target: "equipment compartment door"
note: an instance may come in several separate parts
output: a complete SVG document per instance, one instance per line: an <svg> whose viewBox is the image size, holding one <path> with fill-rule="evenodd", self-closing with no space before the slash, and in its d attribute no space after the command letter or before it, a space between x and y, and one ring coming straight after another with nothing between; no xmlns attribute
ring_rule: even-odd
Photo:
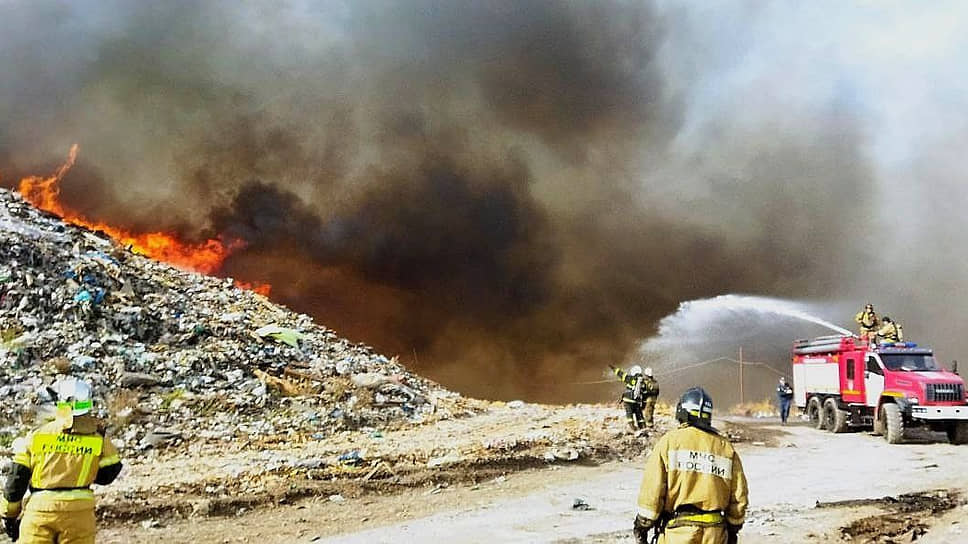
<svg viewBox="0 0 968 544"><path fill-rule="evenodd" d="M843 401L851 403L865 403L864 386L864 363L860 355L856 352L845 356L843 367L844 373L841 393Z"/></svg>
<svg viewBox="0 0 968 544"><path fill-rule="evenodd" d="M866 393L866 406L877 407L881 395L884 389L884 380L883 370L876 358L872 355L868 355L866 359L865 379Z"/></svg>

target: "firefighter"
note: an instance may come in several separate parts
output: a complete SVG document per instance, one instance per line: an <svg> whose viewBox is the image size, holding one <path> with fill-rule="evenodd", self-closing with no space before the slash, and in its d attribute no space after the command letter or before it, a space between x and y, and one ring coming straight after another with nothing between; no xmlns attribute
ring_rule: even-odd
<svg viewBox="0 0 968 544"><path fill-rule="evenodd" d="M645 425L648 427L654 427L654 412L655 406L659 392L659 387L657 382L653 375L653 371L651 367L646 367L643 372L643 412Z"/></svg>
<svg viewBox="0 0 968 544"><path fill-rule="evenodd" d="M876 335L884 341L891 342L899 342L903 341L903 331L900 325L896 323L888 316L884 316L881 321L883 325L877 330Z"/></svg>
<svg viewBox="0 0 968 544"><path fill-rule="evenodd" d="M787 423L791 402L794 395L794 391L786 381L785 377L780 377L778 385L776 389L777 396L780 409L781 424L785 425Z"/></svg>
<svg viewBox="0 0 968 544"><path fill-rule="evenodd" d="M613 372L623 381L625 388L621 400L625 408L628 423L633 431L643 430L645 422L642 410L643 405L645 381L643 378L643 370L639 365L631 366L627 372L612 365L609 365Z"/></svg>
<svg viewBox="0 0 968 544"><path fill-rule="evenodd" d="M73 378L63 378L50 388L57 403L57 414L54 419L13 443L14 458L3 491L2 511L4 530L12 541L28 544L93 544L95 540L95 502L91 484L107 485L115 480L122 466L117 448L104 434L101 421L89 414L93 408L91 387L86 382ZM29 488L30 494L25 501L24 496Z"/></svg>
<svg viewBox="0 0 968 544"><path fill-rule="evenodd" d="M862 312L858 312L855 316L855 321L860 325L860 339L870 342L874 342L876 331L880 325L872 304L868 303Z"/></svg>
<svg viewBox="0 0 968 544"><path fill-rule="evenodd" d="M737 542L738 534L744 523L748 502L747 483L739 457L728 440L718 434L711 424L713 404L708 394L700 387L693 387L683 394L676 407L676 417L681 423L680 427L663 435L647 458L638 500L638 508L633 530L639 543L647 543L649 530L653 533L653 541L662 544L729 544Z"/></svg>

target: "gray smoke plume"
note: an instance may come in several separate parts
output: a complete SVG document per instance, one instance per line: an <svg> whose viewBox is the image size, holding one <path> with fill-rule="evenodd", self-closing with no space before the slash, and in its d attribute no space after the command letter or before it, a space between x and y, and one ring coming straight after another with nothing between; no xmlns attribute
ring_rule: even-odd
<svg viewBox="0 0 968 544"><path fill-rule="evenodd" d="M966 190L958 180L965 74L953 54L964 39L960 19L933 6L884 11L865 6L707 3L685 6L656 1L383 1L274 3L46 1L0 4L0 168L3 185L13 186L20 175L48 172L76 141L81 157L63 183L64 199L89 216L137 229L173 229L188 237L231 235L250 243L226 262L223 275L272 283L274 297L469 394L549 400L597 399L608 392L576 383L596 380L607 363L621 363L680 301L734 292L836 302L848 311L871 299L917 336L951 354L964 347L956 308L968 264L953 242L967 221L960 209Z"/></svg>

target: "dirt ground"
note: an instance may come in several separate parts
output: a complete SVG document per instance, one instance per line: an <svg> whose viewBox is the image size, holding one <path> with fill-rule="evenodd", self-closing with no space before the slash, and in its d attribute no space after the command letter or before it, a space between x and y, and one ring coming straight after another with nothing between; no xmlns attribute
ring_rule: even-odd
<svg viewBox="0 0 968 544"><path fill-rule="evenodd" d="M543 407L528 405L521 410L502 407L480 416L387 434L379 440L394 444L380 449L386 459L400 459L410 452L416 468L406 476L389 476L378 486L359 485L369 470L308 484L305 475L266 474L272 479L289 480L296 493L254 493L266 500L224 501L216 509L199 497L219 479L248 461L266 459L266 454L241 451L217 459L204 456L185 462L179 482L172 481L172 470L179 467L178 456L129 467L147 471L129 478L105 497L104 524L98 541L108 543L141 542L287 543L292 542L373 543L385 542L633 542L629 531L645 453L654 437L634 437L623 431L621 418L609 407ZM920 542L935 543L968 541L968 506L968 449L947 444L942 435L922 434L907 444L893 445L863 432L833 435L800 425L781 427L775 421L734 418L721 426L735 439L750 483L752 505L740 542ZM153 488L174 506L139 510L139 496L154 478L169 477L168 484ZM343 450L348 443L302 444L288 452L295 456ZM425 465L429 455L450 452L454 465L430 468ZM494 435L518 444L491 456ZM549 453L573 447L583 452L577 460L567 461L567 452L553 460ZM200 458L216 471L197 483ZM672 422L665 417L661 429L669 428ZM401 472L406 463L394 462Z"/></svg>

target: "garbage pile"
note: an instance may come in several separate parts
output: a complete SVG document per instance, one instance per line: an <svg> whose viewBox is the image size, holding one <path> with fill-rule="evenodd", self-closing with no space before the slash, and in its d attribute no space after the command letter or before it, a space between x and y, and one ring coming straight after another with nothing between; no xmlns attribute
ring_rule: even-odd
<svg viewBox="0 0 968 544"><path fill-rule="evenodd" d="M121 447L143 449L200 440L229 441L242 438L266 441L292 439L295 434L324 437L341 430L387 425L447 416L438 406L439 400L457 397L436 384L407 372L397 361L378 354L365 345L351 343L305 316L274 304L262 296L233 286L233 281L182 271L133 253L97 233L70 225L29 205L18 195L0 188L0 400L0 441L23 433L38 417L35 407L51 400L47 387L61 373L89 380L99 396L96 404L111 424L111 434Z"/></svg>

